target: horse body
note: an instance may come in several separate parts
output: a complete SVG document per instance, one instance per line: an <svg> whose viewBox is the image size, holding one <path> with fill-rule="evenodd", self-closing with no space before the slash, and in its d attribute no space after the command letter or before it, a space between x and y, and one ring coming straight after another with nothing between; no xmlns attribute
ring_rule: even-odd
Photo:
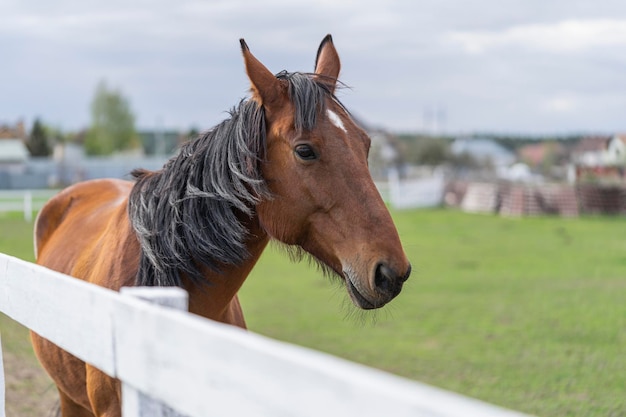
<svg viewBox="0 0 626 417"><path fill-rule="evenodd" d="M284 73L273 75L250 53L245 42L241 41L246 70L251 83L252 97L233 110L230 118L188 144L158 172L133 172L137 181L93 180L71 186L54 197L40 212L35 226L35 245L38 264L114 290L133 285L178 285L188 290L191 313L246 328L237 293L271 238L312 256L328 271L343 280L354 304L363 309L380 308L396 296L411 271L393 222L369 175L367 160L370 141L333 95L340 66L330 35L319 46L314 74ZM32 338L37 357L58 386L63 417L120 417L120 383L33 333Z"/></svg>
<svg viewBox="0 0 626 417"><path fill-rule="evenodd" d="M132 230L127 213L129 195L134 183L126 181L105 179L83 182L67 188L49 201L38 216L35 239L37 262L52 269L116 291L122 287L135 285L140 255L139 242ZM89 410L101 410L102 415L115 415L119 408L120 390L119 383L93 367L83 362L33 332L31 336L37 357L57 384L60 393L63 416L93 416ZM244 318L236 293L263 251L269 239L266 234L250 244L251 256L244 265L224 271L224 275L209 271L204 272L213 284L210 291L187 282L184 286L189 292L189 311L214 320L246 328ZM105 386L108 393L104 400L96 394ZM113 414L103 414L108 409L113 410Z"/></svg>

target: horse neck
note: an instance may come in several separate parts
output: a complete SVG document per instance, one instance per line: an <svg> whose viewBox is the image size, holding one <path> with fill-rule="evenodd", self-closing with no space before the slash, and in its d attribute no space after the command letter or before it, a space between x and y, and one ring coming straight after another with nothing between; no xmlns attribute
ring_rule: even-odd
<svg viewBox="0 0 626 417"><path fill-rule="evenodd" d="M245 242L250 256L239 265L224 265L220 274L206 267L202 267L203 274L211 285L198 285L183 276L183 284L189 295L189 311L213 320L245 327L242 312L236 295L263 252L269 240L267 233L259 225L256 217L246 222L248 227L250 238Z"/></svg>

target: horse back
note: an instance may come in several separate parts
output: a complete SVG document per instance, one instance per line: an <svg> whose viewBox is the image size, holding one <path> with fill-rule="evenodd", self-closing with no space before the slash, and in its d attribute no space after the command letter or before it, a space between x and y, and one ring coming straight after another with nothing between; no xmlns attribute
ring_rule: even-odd
<svg viewBox="0 0 626 417"><path fill-rule="evenodd" d="M132 285L138 264L139 254L138 242L128 219L127 209L128 197L133 185L131 182L113 179L103 179L82 182L66 188L47 202L38 215L34 229L35 251L37 263L57 271L100 285L118 290L121 285Z"/></svg>

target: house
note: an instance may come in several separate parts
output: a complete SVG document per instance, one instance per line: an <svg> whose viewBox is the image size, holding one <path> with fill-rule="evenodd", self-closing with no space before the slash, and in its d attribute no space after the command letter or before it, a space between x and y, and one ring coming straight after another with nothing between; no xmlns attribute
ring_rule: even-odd
<svg viewBox="0 0 626 417"><path fill-rule="evenodd" d="M576 166L595 167L607 165L606 152L610 138L609 136L589 136L581 139L577 145L572 149L572 161Z"/></svg>
<svg viewBox="0 0 626 417"><path fill-rule="evenodd" d="M27 137L23 121L19 121L14 125L4 124L0 124L0 172L20 172L30 155L25 143Z"/></svg>
<svg viewBox="0 0 626 417"><path fill-rule="evenodd" d="M626 181L626 173L624 172L626 167L626 135L621 134L610 136L596 136L583 138L572 151L572 163L574 164L576 173L576 181L594 181L609 182L613 183Z"/></svg>
<svg viewBox="0 0 626 417"><path fill-rule="evenodd" d="M29 152L22 139L10 138L12 139L0 139L0 170L5 171L21 167L29 158Z"/></svg>
<svg viewBox="0 0 626 417"><path fill-rule="evenodd" d="M22 175L26 170L26 165L30 155L23 141L20 139L10 138L12 139L0 139L0 189L10 188L12 182L11 177Z"/></svg>
<svg viewBox="0 0 626 417"><path fill-rule="evenodd" d="M190 139L189 135L180 132L176 130L156 130L146 131L139 131L138 134L145 155L171 155L175 153L182 143Z"/></svg>
<svg viewBox="0 0 626 417"><path fill-rule="evenodd" d="M24 142L27 138L26 129L23 121L19 120L15 125L4 124L0 124L0 139L20 139Z"/></svg>
<svg viewBox="0 0 626 417"><path fill-rule="evenodd" d="M516 160L516 156L510 151L493 140L486 138L459 138L452 143L450 150L454 155L459 156L466 154L482 165L490 165L496 168L503 167L507 167L513 164Z"/></svg>
<svg viewBox="0 0 626 417"><path fill-rule="evenodd" d="M557 142L551 141L547 141L521 146L517 151L517 155L521 161L532 167L536 167L547 164L551 165L557 163L561 163L565 161L567 152L564 146Z"/></svg>
<svg viewBox="0 0 626 417"><path fill-rule="evenodd" d="M619 165L623 166L626 165L626 133L621 135L615 135L608 140L606 151L606 160L608 164L613 165Z"/></svg>

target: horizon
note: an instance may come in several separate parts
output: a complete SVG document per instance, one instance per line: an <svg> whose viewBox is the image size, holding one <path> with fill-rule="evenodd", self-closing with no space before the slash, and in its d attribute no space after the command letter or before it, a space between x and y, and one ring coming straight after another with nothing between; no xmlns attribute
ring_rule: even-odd
<svg viewBox="0 0 626 417"><path fill-rule="evenodd" d="M608 137L625 134L626 130L612 131L591 130L542 132L504 131L462 131L458 132L425 130L403 131L396 131L382 127L368 125L366 126L373 131L379 131L396 136L417 136L451 138L500 138L525 140L530 139L542 140L551 139L563 140L593 136ZM47 122L45 117L35 116L32 121L26 121L23 117L13 121L0 118L0 127L12 128L23 121L27 137L30 133L34 122L38 119L44 126L55 130L67 135L78 135L86 132L89 128L89 123L76 129L63 129ZM185 134L194 131L201 133L215 126L210 126L203 128L193 125L187 127L169 126L141 126L135 125L135 132L139 133L156 133L154 132Z"/></svg>

